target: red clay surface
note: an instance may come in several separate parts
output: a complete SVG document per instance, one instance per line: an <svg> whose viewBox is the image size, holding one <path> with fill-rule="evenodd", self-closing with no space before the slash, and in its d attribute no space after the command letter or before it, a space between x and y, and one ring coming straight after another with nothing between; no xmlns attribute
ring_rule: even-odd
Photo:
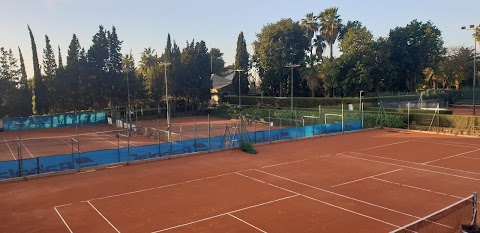
<svg viewBox="0 0 480 233"><path fill-rule="evenodd" d="M125 166L113 169L103 169L87 173L61 175L0 184L0 220L0 232L373 232L388 232L454 203L480 189L480 169L475 169L480 139L419 133L406 134L389 132L384 129L255 146L260 154L252 155L243 153L238 150L221 151L179 158ZM457 226L450 232L456 232Z"/></svg>
<svg viewBox="0 0 480 233"><path fill-rule="evenodd" d="M0 132L0 161L13 160L17 160L20 155L24 158L33 158L42 156L57 155L75 153L79 150L81 152L108 149L113 149L127 147L127 139L124 137L116 138L117 133L124 134L126 133L110 125L94 125L77 127L79 135L77 138L77 129L73 127L10 132ZM172 141L177 141L198 138L206 138L209 136L208 129L208 117L199 116L201 117L175 118L171 120L172 130ZM210 137L225 135L225 127L228 127L228 133L234 134L234 129L238 124L238 120L225 119L210 117L211 124ZM159 143L158 138L148 137L141 134L133 134L130 138L130 146L139 146L155 144ZM166 120L158 121L146 121L138 122L139 126L166 130ZM260 123L250 124L247 123L246 127L249 132L264 130L269 130L268 126ZM168 140L166 132L162 132L160 136L160 143ZM72 143L72 139L78 140L80 144ZM21 148L21 155L18 151L19 144ZM196 133L195 135L194 124L196 124ZM276 129L279 128L275 126L270 129Z"/></svg>

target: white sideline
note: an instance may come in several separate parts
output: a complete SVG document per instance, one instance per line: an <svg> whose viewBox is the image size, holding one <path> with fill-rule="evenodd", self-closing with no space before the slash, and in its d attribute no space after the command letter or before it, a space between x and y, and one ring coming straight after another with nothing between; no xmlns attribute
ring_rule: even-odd
<svg viewBox="0 0 480 233"><path fill-rule="evenodd" d="M263 171L254 169L256 171L269 175L282 179L295 183L321 191L337 196L341 197L355 201L369 205L379 208L383 209L400 214L411 217L416 218L420 218L420 217L392 209L375 204L354 198L344 195L336 193L335 192L320 188L303 183L293 180L280 176ZM276 187L279 187L272 184L269 184Z"/></svg>
<svg viewBox="0 0 480 233"><path fill-rule="evenodd" d="M457 169L449 168L438 166L427 164L419 163L408 161L396 159L384 157L378 156L363 153L353 152L349 152L355 154L363 155L371 157L384 159L407 163L419 165L432 167L455 171L460 172L469 173L477 175L480 175L480 173L468 171L462 170ZM395 164L395 165L400 166L402 165ZM408 167L407 165L406 167ZM411 168L410 166L409 168Z"/></svg>
<svg viewBox="0 0 480 233"><path fill-rule="evenodd" d="M429 143L441 145L446 145L462 147L475 149L479 147L471 144L458 142L446 141L437 141L426 139L422 139L418 138L420 139L414 139L411 141L415 141Z"/></svg>
<svg viewBox="0 0 480 233"><path fill-rule="evenodd" d="M11 153L15 161L16 160L17 160L12 150L11 149L11 148L8 143L6 139L4 137L4 141L7 145L7 146Z"/></svg>
<svg viewBox="0 0 480 233"><path fill-rule="evenodd" d="M403 141L397 142L381 145L379 146L375 146L366 148L360 149L360 151L365 150L373 149L378 148L389 146L399 144L406 143L411 141L413 140L407 140Z"/></svg>
<svg viewBox="0 0 480 233"><path fill-rule="evenodd" d="M120 233L120 232L106 217L96 208L95 207L90 201L87 201L88 204L103 218L116 232Z"/></svg>
<svg viewBox="0 0 480 233"><path fill-rule="evenodd" d="M320 156L313 158L299 160L288 162L281 163L270 165L264 166L260 168L266 168L285 165L296 163L298 163L310 160L323 158L332 156L330 155L326 155L324 156Z"/></svg>
<svg viewBox="0 0 480 233"><path fill-rule="evenodd" d="M476 150L460 153L455 155L449 156L442 158L426 162L422 163L425 165L427 165L427 164L443 160L456 157L467 154L472 153L478 151L480 151L480 149L476 149Z"/></svg>
<svg viewBox="0 0 480 233"><path fill-rule="evenodd" d="M30 155L32 158L35 158L32 154L24 144L21 140L20 142L22 145Z"/></svg>
<svg viewBox="0 0 480 233"><path fill-rule="evenodd" d="M459 178L468 179L478 181L480 181L480 179L469 177L451 174L442 172L432 171L431 170L418 168L401 165L398 164L385 162L379 161L363 158L342 154L341 156L347 157L355 159L363 160L377 163L386 164L396 166L406 168L423 171L433 173L439 174L456 177ZM432 166L430 165L425 165L428 166ZM356 153L359 154L361 153ZM375 157L377 156L372 156Z"/></svg>
<svg viewBox="0 0 480 233"><path fill-rule="evenodd" d="M322 201L306 195L278 186L267 182L262 182L274 187L290 192L297 195L323 204L336 208L352 213L360 216L374 220L385 224L393 226L398 228L399 226L379 219L366 215L338 206L335 205L327 202ZM253 180L258 181L258 180L251 177L243 174L238 174L248 178L249 178Z"/></svg>
<svg viewBox="0 0 480 233"><path fill-rule="evenodd" d="M246 224L259 231L264 233L268 233L267 232L249 223L244 220L239 218L239 217L232 215L234 214L229 213L228 215Z"/></svg>
<svg viewBox="0 0 480 233"><path fill-rule="evenodd" d="M54 209L58 215L61 219L65 226L66 226L70 233L74 233L73 232L62 216L59 212L57 208L57 207L68 206L66 205L71 205L71 203L69 204L62 205L58 206L55 206Z"/></svg>
<svg viewBox="0 0 480 233"><path fill-rule="evenodd" d="M81 152L79 150L72 145L68 144L67 142L60 138L57 138L66 144L68 146L72 148L78 152Z"/></svg>
<svg viewBox="0 0 480 233"><path fill-rule="evenodd" d="M348 184L353 183L375 177L380 176L391 173L396 172L401 170L403 169L398 169L394 170L386 172L383 173L370 176L358 179L343 183L331 186L332 187L336 187Z"/></svg>
<svg viewBox="0 0 480 233"><path fill-rule="evenodd" d="M167 228L160 230L154 231L151 233L156 233L166 231L177 228L189 225L208 220L222 216L228 215L233 213L238 212L249 209L254 208L260 206L266 205L272 203L277 202L288 199L296 197L298 197L298 195L292 195L290 196L289 196L281 198L266 202L254 205L239 209L224 213L205 218L198 220L182 224Z"/></svg>
<svg viewBox="0 0 480 233"><path fill-rule="evenodd" d="M396 185L403 186L414 189L425 191L437 194L451 197L459 199L464 199L461 197L444 193L431 190L419 187L409 185L401 183L391 181L378 178L372 178L372 179L383 182L388 183L394 184Z"/></svg>

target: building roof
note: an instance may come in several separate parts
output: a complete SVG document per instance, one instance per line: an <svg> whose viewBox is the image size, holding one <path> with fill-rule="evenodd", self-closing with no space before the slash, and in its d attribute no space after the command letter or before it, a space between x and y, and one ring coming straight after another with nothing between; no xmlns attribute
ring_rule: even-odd
<svg viewBox="0 0 480 233"><path fill-rule="evenodd" d="M212 79L212 86L214 89L218 89L231 83L232 81L228 79L215 74L214 74L211 79Z"/></svg>

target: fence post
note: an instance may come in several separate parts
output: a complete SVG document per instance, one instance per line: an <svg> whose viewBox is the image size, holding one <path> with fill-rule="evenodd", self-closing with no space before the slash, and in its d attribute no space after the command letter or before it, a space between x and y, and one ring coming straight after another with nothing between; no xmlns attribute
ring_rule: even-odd
<svg viewBox="0 0 480 233"><path fill-rule="evenodd" d="M364 128L364 102L362 102L361 105L361 126L363 130Z"/></svg>
<svg viewBox="0 0 480 233"><path fill-rule="evenodd" d="M410 102L407 102L407 128L409 131L410 127Z"/></svg>
<svg viewBox="0 0 480 233"><path fill-rule="evenodd" d="M294 118L295 124L295 130L296 130L295 134L296 138L295 137L296 141L298 139L298 135L297 120L297 110L295 107L295 120Z"/></svg>
<svg viewBox="0 0 480 233"><path fill-rule="evenodd" d="M193 121L194 119L194 126L193 124L194 131L193 140L194 141L193 148L195 153L196 151L196 121L194 117Z"/></svg>
<svg viewBox="0 0 480 233"><path fill-rule="evenodd" d="M269 114L269 122L268 120L269 128L269 136L268 141L271 141L271 128L272 124L271 117L271 111L270 109L268 110Z"/></svg>
<svg viewBox="0 0 480 233"><path fill-rule="evenodd" d="M257 121L254 117L254 140L256 144L257 142L257 135L256 137L257 133L256 134L257 130L256 129Z"/></svg>
<svg viewBox="0 0 480 233"><path fill-rule="evenodd" d="M345 124L344 119L344 105L342 102L342 112L341 110L342 116L342 134L344 131L344 122Z"/></svg>
<svg viewBox="0 0 480 233"><path fill-rule="evenodd" d="M211 146L210 139L211 135L210 128L210 117L208 113L207 115L207 119L208 127L207 125L208 139L208 150L211 150Z"/></svg>
<svg viewBox="0 0 480 233"><path fill-rule="evenodd" d="M158 129L157 134L158 151L159 157L161 157L161 147L160 136L160 132Z"/></svg>

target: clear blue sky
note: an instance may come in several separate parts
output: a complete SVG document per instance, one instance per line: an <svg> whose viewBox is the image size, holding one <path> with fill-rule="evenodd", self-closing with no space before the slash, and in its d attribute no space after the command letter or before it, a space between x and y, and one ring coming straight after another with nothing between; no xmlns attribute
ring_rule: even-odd
<svg viewBox="0 0 480 233"><path fill-rule="evenodd" d="M209 48L216 47L224 53L224 59L228 65L234 62L236 42L239 32L244 32L249 52L253 53L251 44L264 25L275 22L282 18L291 18L299 21L309 12L317 14L326 8L334 6L339 7L339 13L344 22L351 20L358 20L372 32L375 37L387 36L390 29L400 26L404 26L414 19L425 22L430 20L441 30L446 46L473 46L473 39L470 32L459 28L464 25L480 24L479 1L475 0L382 0L364 0L360 1L346 0L317 0L298 0L294 1L278 0L146 0L0 0L2 11L0 15L0 47L11 48L18 58L17 46L20 46L24 55L29 77L33 74L30 43L27 28L28 23L34 33L41 62L45 43L44 34L48 35L56 52L59 44L65 61L69 43L74 32L79 39L81 46L88 50L92 37L97 31L100 24L109 29L115 25L125 53L131 50L137 62L144 48L151 47L160 53L165 47L168 32L182 49L187 40L204 40Z"/></svg>

